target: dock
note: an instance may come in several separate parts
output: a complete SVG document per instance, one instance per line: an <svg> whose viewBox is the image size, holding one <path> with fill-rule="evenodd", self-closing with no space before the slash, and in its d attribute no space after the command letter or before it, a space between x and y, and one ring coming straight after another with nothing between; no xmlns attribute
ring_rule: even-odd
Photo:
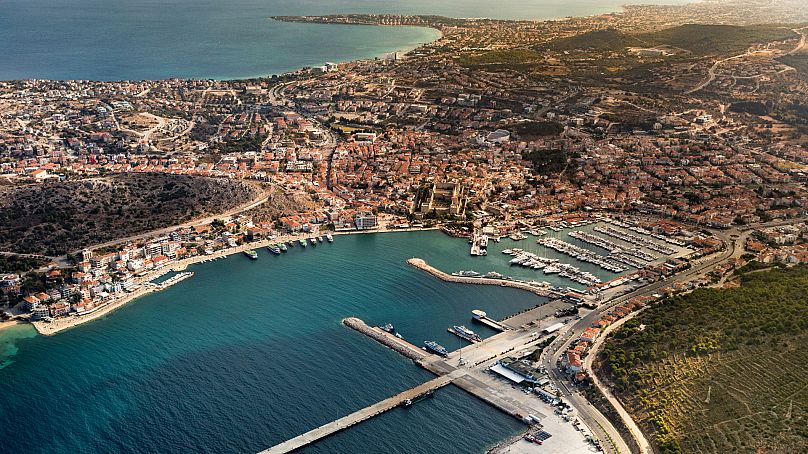
<svg viewBox="0 0 808 454"><path fill-rule="evenodd" d="M426 351L408 342L377 327L370 327L362 320L354 317L350 317L342 320L345 325L368 336L408 358L417 361L430 356Z"/></svg>
<svg viewBox="0 0 808 454"><path fill-rule="evenodd" d="M516 345L519 349L535 343L539 340L529 334L509 330L471 345L467 349L481 351L481 355L487 355L472 367L455 367L449 363L456 352L450 353L448 359L427 352L402 339L388 333L377 327L370 327L363 320L353 317L343 319L343 324L373 339L413 360L420 366L438 376L429 381L288 440L263 451L259 454L278 454L292 452L397 407L407 400L413 400L426 393L452 384L496 408L504 413L524 421L525 416L530 414L544 416L539 408L514 398L500 388L504 386L510 390L510 386L492 382L493 378L485 371L496 358L509 354ZM493 323L497 321L487 319Z"/></svg>
<svg viewBox="0 0 808 454"><path fill-rule="evenodd" d="M478 322L487 326L495 330L502 332L508 330L505 326L493 319L489 318L485 312L477 309L472 311L474 321Z"/></svg>
<svg viewBox="0 0 808 454"><path fill-rule="evenodd" d="M279 454L291 452L341 431L368 419L388 411L400 405L404 400L413 399L427 392L435 390L451 383L459 374L449 374L434 379L384 400L353 413L281 443L261 452L261 454Z"/></svg>
<svg viewBox="0 0 808 454"><path fill-rule="evenodd" d="M550 297L553 293L552 289L547 286L520 280L479 277L453 276L431 266L425 260L418 258L412 258L407 260L408 264L428 273L443 281L449 282L470 284L487 285L492 285L515 288L531 292L542 297Z"/></svg>

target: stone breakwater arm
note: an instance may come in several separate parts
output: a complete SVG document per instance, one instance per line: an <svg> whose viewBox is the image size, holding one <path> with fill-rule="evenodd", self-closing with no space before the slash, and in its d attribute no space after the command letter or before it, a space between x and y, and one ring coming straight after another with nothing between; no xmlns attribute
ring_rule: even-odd
<svg viewBox="0 0 808 454"><path fill-rule="evenodd" d="M422 259L418 258L412 258L407 260L408 264L428 273L444 281L449 282L469 284L488 285L492 285L515 288L531 292L542 297L547 297L551 296L552 292L549 288L542 286L535 286L528 282L513 280L497 279L481 277L475 277L453 276L431 266Z"/></svg>
<svg viewBox="0 0 808 454"><path fill-rule="evenodd" d="M406 357L415 361L421 360L428 356L425 351L406 341L390 334L378 328L370 327L362 320L354 317L350 317L343 320L343 324L365 335L390 348Z"/></svg>

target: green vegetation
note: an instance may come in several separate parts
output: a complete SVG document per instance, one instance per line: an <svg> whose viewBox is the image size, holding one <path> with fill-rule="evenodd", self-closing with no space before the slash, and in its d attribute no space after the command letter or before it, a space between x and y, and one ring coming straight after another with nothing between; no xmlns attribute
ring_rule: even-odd
<svg viewBox="0 0 808 454"><path fill-rule="evenodd" d="M599 30L553 41L541 47L549 50L562 51L588 50L604 52L609 51L622 51L629 47L650 47L666 45L683 50L697 56L733 54L741 53L754 44L795 38L796 34L786 28L774 25L743 26L687 24L654 32L634 35L626 34L616 30Z"/></svg>
<svg viewBox="0 0 808 454"><path fill-rule="evenodd" d="M600 30L584 33L570 37L553 41L542 47L547 49L561 52L566 51L588 50L601 51L617 51L624 50L628 47L642 47L647 45L647 43L633 36L622 33L616 30L608 29L610 30Z"/></svg>
<svg viewBox="0 0 808 454"><path fill-rule="evenodd" d="M603 351L601 368L635 419L654 435L660 452L808 452L808 379L805 362L808 353L808 266L749 273L741 276L742 287L729 289L700 289L686 295L668 298L629 321L608 340Z"/></svg>
<svg viewBox="0 0 808 454"><path fill-rule="evenodd" d="M542 56L536 51L528 49L509 49L505 50L500 50L490 51L482 54L464 57L460 62L461 65L466 66L493 65L523 65L527 63L534 63L542 60Z"/></svg>
<svg viewBox="0 0 808 454"><path fill-rule="evenodd" d="M796 69L799 78L804 81L808 81L808 54L797 54L795 55L790 55L779 58L778 60L782 63L792 67Z"/></svg>
<svg viewBox="0 0 808 454"><path fill-rule="evenodd" d="M567 166L571 155L563 150L554 149L552 150L537 150L529 152L523 155L524 159L531 162L536 173L540 175L548 175L561 173Z"/></svg>
<svg viewBox="0 0 808 454"><path fill-rule="evenodd" d="M765 25L743 26L718 25L688 24L646 34L636 35L638 39L653 45L660 45L664 44L686 50L696 56L736 54L742 53L753 44L783 40L798 37L792 30L776 25Z"/></svg>
<svg viewBox="0 0 808 454"><path fill-rule="evenodd" d="M531 141L541 137L552 136L560 134L564 129L562 125L556 122L546 122L527 121L516 123L505 128L510 130L518 136L522 140Z"/></svg>
<svg viewBox="0 0 808 454"><path fill-rule="evenodd" d="M0 274L7 273L13 273L17 274L26 272L30 270L39 268L45 265L47 262L43 260L32 258L16 256L10 256L0 255Z"/></svg>
<svg viewBox="0 0 808 454"><path fill-rule="evenodd" d="M94 179L44 183L33 186L0 187L0 250L56 256L91 245L184 222L207 213L219 213L250 200L258 194L257 187L239 180L205 178L179 175L134 173L113 175Z"/></svg>

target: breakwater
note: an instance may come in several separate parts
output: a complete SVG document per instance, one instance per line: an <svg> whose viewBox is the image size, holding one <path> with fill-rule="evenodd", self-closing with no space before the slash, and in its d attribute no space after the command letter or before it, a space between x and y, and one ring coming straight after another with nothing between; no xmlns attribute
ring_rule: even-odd
<svg viewBox="0 0 808 454"><path fill-rule="evenodd" d="M449 282L469 284L488 285L492 285L515 288L528 291L543 297L549 297L553 296L555 292L548 286L537 283L533 283L525 281L505 279L500 279L481 277L453 276L431 266L425 260L418 258L411 258L407 260L408 264L428 273L443 281Z"/></svg>
<svg viewBox="0 0 808 454"><path fill-rule="evenodd" d="M429 355L425 351L410 343L386 332L376 327L370 327L362 320L354 317L350 317L342 320L345 325L369 337L401 354L406 357L415 361L421 360Z"/></svg>

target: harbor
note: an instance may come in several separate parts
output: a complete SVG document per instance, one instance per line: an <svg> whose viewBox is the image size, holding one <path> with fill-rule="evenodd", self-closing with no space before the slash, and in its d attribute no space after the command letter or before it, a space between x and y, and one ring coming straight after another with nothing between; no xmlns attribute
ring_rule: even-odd
<svg viewBox="0 0 808 454"><path fill-rule="evenodd" d="M431 266L422 259L418 258L411 258L406 261L410 265L428 273L436 277L441 280L448 282L484 285L492 285L515 288L531 292L543 297L550 297L555 294L554 290L548 284L534 281L531 282L511 279L495 278L480 276L475 276L451 275Z"/></svg>
<svg viewBox="0 0 808 454"><path fill-rule="evenodd" d="M496 368L500 359L517 349L529 349L540 341L540 337L527 330L504 332L474 343L463 351L459 350L445 355L431 354L415 354L419 349L414 345L389 333L379 327L372 328L359 318L351 317L342 321L345 325L362 333L410 359L417 357L416 364L436 375L436 378L283 442L261 452L261 454L279 454L291 452L318 441L397 407L408 407L441 387L452 384L510 416L530 425L537 423L548 415L552 407L548 406L537 397L524 398L521 391L512 392L509 385L488 372L490 368ZM481 311L475 309L473 317L479 321Z"/></svg>

